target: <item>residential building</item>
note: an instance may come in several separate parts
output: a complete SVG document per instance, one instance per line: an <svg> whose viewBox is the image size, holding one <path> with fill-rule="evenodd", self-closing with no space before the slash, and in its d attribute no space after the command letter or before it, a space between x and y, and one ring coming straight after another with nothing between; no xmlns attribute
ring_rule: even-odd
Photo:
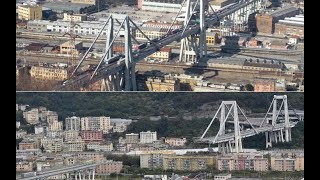
<svg viewBox="0 0 320 180"><path fill-rule="evenodd" d="M22 20L41 20L42 18L42 6L40 5L19 5L18 8L18 18Z"/></svg>
<svg viewBox="0 0 320 180"><path fill-rule="evenodd" d="M124 144L116 144L115 149L116 147L116 151L125 152L127 151L126 145Z"/></svg>
<svg viewBox="0 0 320 180"><path fill-rule="evenodd" d="M75 130L68 130L63 132L64 134L64 140L67 141L73 141L71 140L76 139L80 138L79 133L79 131Z"/></svg>
<svg viewBox="0 0 320 180"><path fill-rule="evenodd" d="M39 110L37 108L33 108L29 111L25 112L23 112L23 117L26 121L27 123L32 124L38 124L39 122Z"/></svg>
<svg viewBox="0 0 320 180"><path fill-rule="evenodd" d="M161 51L158 51L152 54L145 59L152 60L157 60L162 62L166 62L170 60L171 56L171 48L167 47L164 47L159 50Z"/></svg>
<svg viewBox="0 0 320 180"><path fill-rule="evenodd" d="M108 133L112 127L110 123L110 117L101 116L99 117L82 117L80 121L81 121L81 130L102 130L104 134L105 133Z"/></svg>
<svg viewBox="0 0 320 180"><path fill-rule="evenodd" d="M35 66L31 66L30 72L30 76L35 79L39 81L46 82L49 80L58 81L62 81L66 79L67 79L67 69L63 68L55 67L49 67Z"/></svg>
<svg viewBox="0 0 320 180"><path fill-rule="evenodd" d="M41 126L34 126L34 130L35 134L45 133L44 132L45 127Z"/></svg>
<svg viewBox="0 0 320 180"><path fill-rule="evenodd" d="M63 139L61 138L45 138L47 137L40 139L41 147L43 146L43 147L45 151L45 152L50 153L55 153L59 152L63 150Z"/></svg>
<svg viewBox="0 0 320 180"><path fill-rule="evenodd" d="M64 142L64 150L68 152L77 152L84 151L85 147L85 141L80 138L76 139L71 140L73 141L68 141Z"/></svg>
<svg viewBox="0 0 320 180"><path fill-rule="evenodd" d="M263 157L263 155L258 153L241 153L237 154L232 153L228 154L222 155L217 156L216 161L216 168L221 171L225 170L229 171L236 170L247 170L264 171L268 171L268 159Z"/></svg>
<svg viewBox="0 0 320 180"><path fill-rule="evenodd" d="M56 121L58 121L58 116L57 112L51 111L44 111L43 113L46 118L46 121L50 124Z"/></svg>
<svg viewBox="0 0 320 180"><path fill-rule="evenodd" d="M87 18L86 14L72 14L64 13L63 20L66 21L80 22L88 20L87 19Z"/></svg>
<svg viewBox="0 0 320 180"><path fill-rule="evenodd" d="M283 19L286 17L291 17L296 15L299 14L299 9L296 7L290 6L286 6L282 8L273 12L266 12L261 14L257 14L256 20L258 32L268 34L273 34L275 31L275 23L279 22L279 20Z"/></svg>
<svg viewBox="0 0 320 180"><path fill-rule="evenodd" d="M113 149L113 143L109 142L111 143L102 144L99 142L91 142L87 143L87 148L88 150L103 151L109 152L113 151L114 147Z"/></svg>
<svg viewBox="0 0 320 180"><path fill-rule="evenodd" d="M169 144L171 146L184 146L187 141L186 138L165 138L165 143Z"/></svg>
<svg viewBox="0 0 320 180"><path fill-rule="evenodd" d="M117 173L117 175L121 171L123 166L122 161L114 161L110 160L106 160L102 162L100 162L102 163L98 165L95 170L98 175L106 174Z"/></svg>
<svg viewBox="0 0 320 180"><path fill-rule="evenodd" d="M63 138L64 134L64 131L47 131L46 133L46 137L51 138Z"/></svg>
<svg viewBox="0 0 320 180"><path fill-rule="evenodd" d="M138 143L139 141L139 134L133 133L129 133L131 134L126 134L125 136L125 140L127 144L134 143Z"/></svg>
<svg viewBox="0 0 320 180"><path fill-rule="evenodd" d="M74 117L67 117L65 120L65 128L66 132L68 130L73 130L80 131L80 117L72 116Z"/></svg>
<svg viewBox="0 0 320 180"><path fill-rule="evenodd" d="M122 122L118 123L114 123L112 129L113 132L122 132L126 131L127 127L127 124Z"/></svg>
<svg viewBox="0 0 320 180"><path fill-rule="evenodd" d="M292 152L293 153L287 152L278 152L280 153L272 154L271 155L270 161L271 163L271 170L276 171L304 171L304 153L300 153Z"/></svg>
<svg viewBox="0 0 320 180"><path fill-rule="evenodd" d="M122 132L126 131L128 125L132 123L132 119L127 119L115 118L111 118L110 121L112 127L112 131L115 132Z"/></svg>
<svg viewBox="0 0 320 180"><path fill-rule="evenodd" d="M88 142L103 142L104 138L103 140L103 131L97 130L84 130L79 134L81 134L81 138L87 143Z"/></svg>
<svg viewBox="0 0 320 180"><path fill-rule="evenodd" d="M18 131L16 131L16 139L24 138L25 136L26 134L27 136L27 132L21 129Z"/></svg>
<svg viewBox="0 0 320 180"><path fill-rule="evenodd" d="M50 123L48 127L49 131L62 131L63 129L63 122L61 121L52 121L54 122Z"/></svg>
<svg viewBox="0 0 320 180"><path fill-rule="evenodd" d="M34 141L24 140L20 142L19 145L19 150L36 149L38 148L38 147L36 142Z"/></svg>
<svg viewBox="0 0 320 180"><path fill-rule="evenodd" d="M148 143L152 143L157 140L157 134L156 130L155 132L146 131L148 132L140 132L140 143L144 144Z"/></svg>
<svg viewBox="0 0 320 180"><path fill-rule="evenodd" d="M26 161L22 161L20 162L16 162L16 172L29 172L33 170L33 163L31 162Z"/></svg>
<svg viewBox="0 0 320 180"><path fill-rule="evenodd" d="M167 155L163 156L163 169L166 170L170 169L174 170L189 171L198 171L207 169L207 167L213 167L215 162L215 156L211 155L192 154L189 154L185 155Z"/></svg>
<svg viewBox="0 0 320 180"><path fill-rule="evenodd" d="M61 54L78 55L83 48L83 42L81 41L77 41L71 42L73 41L67 41L67 42L60 44L60 52Z"/></svg>
<svg viewBox="0 0 320 180"><path fill-rule="evenodd" d="M100 162L104 160L105 160L105 158L102 152L101 153L99 152L83 152L75 154L79 157L77 158L86 158L94 161L95 162Z"/></svg>
<svg viewBox="0 0 320 180"><path fill-rule="evenodd" d="M149 168L147 169L161 168L162 170L163 166L163 161L164 161L163 157L166 155L175 155L175 152L173 151L145 151L140 154L140 168Z"/></svg>

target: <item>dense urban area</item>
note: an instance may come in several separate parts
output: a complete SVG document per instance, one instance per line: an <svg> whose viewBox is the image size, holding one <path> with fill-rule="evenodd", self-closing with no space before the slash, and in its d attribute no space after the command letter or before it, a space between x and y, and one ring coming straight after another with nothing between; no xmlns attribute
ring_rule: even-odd
<svg viewBox="0 0 320 180"><path fill-rule="evenodd" d="M21 91L186 91L209 92L229 92L252 91L257 92L304 91L304 0L126 0L16 0L16 90Z"/></svg>
<svg viewBox="0 0 320 180"><path fill-rule="evenodd" d="M41 92L16 92L16 179L125 179L164 180L239 179L257 180L264 179L303 179L304 175L304 97L303 93L155 93L117 93ZM224 140L234 134L233 140ZM205 140L211 138L211 143ZM207 135L198 139L201 135Z"/></svg>

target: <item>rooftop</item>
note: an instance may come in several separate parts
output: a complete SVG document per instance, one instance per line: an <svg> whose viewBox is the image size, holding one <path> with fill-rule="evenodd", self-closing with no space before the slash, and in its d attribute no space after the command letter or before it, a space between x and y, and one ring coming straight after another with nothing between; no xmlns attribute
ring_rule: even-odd
<svg viewBox="0 0 320 180"><path fill-rule="evenodd" d="M293 11L297 11L299 9L296 7L290 6L286 6L282 8L270 13L271 16L274 17L278 17L286 14Z"/></svg>

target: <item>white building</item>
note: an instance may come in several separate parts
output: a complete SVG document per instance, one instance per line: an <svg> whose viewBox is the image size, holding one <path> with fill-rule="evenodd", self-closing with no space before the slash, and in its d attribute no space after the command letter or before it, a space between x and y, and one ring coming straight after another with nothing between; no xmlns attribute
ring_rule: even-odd
<svg viewBox="0 0 320 180"><path fill-rule="evenodd" d="M27 132L22 130L18 130L20 131L16 131L16 139L18 139L23 138L26 134L27 136Z"/></svg>
<svg viewBox="0 0 320 180"><path fill-rule="evenodd" d="M108 133L109 131L112 127L110 123L110 117L101 116L99 117L82 117L81 120L81 130L102 130L104 134L105 133Z"/></svg>
<svg viewBox="0 0 320 180"><path fill-rule="evenodd" d="M46 129L42 126L34 126L35 135L36 134L44 133L44 129Z"/></svg>
<svg viewBox="0 0 320 180"><path fill-rule="evenodd" d="M133 120L129 119L114 118L110 119L110 121L112 128L113 132L122 132L126 131L128 125L132 123L132 121Z"/></svg>
<svg viewBox="0 0 320 180"><path fill-rule="evenodd" d="M21 124L19 121L16 121L16 128L19 128Z"/></svg>
<svg viewBox="0 0 320 180"><path fill-rule="evenodd" d="M65 128L66 132L68 130L74 130L79 131L80 129L80 117L72 116L74 117L67 117L65 120Z"/></svg>
<svg viewBox="0 0 320 180"><path fill-rule="evenodd" d="M146 131L148 132L140 132L140 143L144 143L142 144L148 143L152 143L157 140L157 134L156 130L155 132Z"/></svg>
<svg viewBox="0 0 320 180"><path fill-rule="evenodd" d="M39 122L39 112L38 108L33 108L29 111L25 112L23 112L23 118L30 124L38 124Z"/></svg>
<svg viewBox="0 0 320 180"><path fill-rule="evenodd" d="M53 32L66 33L71 31L75 34L80 35L90 35L94 36L98 34L101 30L106 21L106 18L100 18L99 21L89 21L77 22L76 26L71 25L69 21L63 21L59 20L50 22L51 21L44 20L28 21L27 25L27 29L29 30L38 31L44 31ZM107 30L108 25L107 25L102 32L101 36L106 36ZM119 33L119 37L124 37L125 33L123 29L121 29ZM119 25L118 27L116 23L114 29L119 30ZM132 29L131 32L135 32L135 29Z"/></svg>
<svg viewBox="0 0 320 180"><path fill-rule="evenodd" d="M165 138L165 143L169 144L171 146L184 146L187 141L186 138Z"/></svg>

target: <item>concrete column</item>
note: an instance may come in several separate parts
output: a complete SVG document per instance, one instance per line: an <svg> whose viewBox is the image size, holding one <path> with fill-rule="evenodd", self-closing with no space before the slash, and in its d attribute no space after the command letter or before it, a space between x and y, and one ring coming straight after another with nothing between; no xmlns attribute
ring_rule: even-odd
<svg viewBox="0 0 320 180"><path fill-rule="evenodd" d="M92 176L92 180L95 180L95 169L93 169Z"/></svg>
<svg viewBox="0 0 320 180"><path fill-rule="evenodd" d="M266 140L266 148L271 147L272 147L272 141L271 141L269 132L265 132Z"/></svg>

